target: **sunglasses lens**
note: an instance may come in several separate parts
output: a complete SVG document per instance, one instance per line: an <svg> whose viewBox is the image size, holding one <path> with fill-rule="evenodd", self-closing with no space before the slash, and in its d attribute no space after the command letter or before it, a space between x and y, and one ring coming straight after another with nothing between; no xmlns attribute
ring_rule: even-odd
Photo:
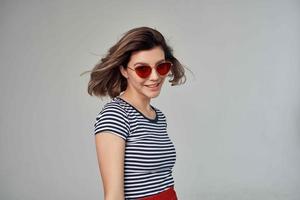
<svg viewBox="0 0 300 200"><path fill-rule="evenodd" d="M164 63L162 63L157 66L157 72L162 76L166 75L169 71L171 67L172 64L168 62Z"/></svg>
<svg viewBox="0 0 300 200"><path fill-rule="evenodd" d="M142 78L144 78L148 77L151 73L151 67L149 66L140 66L136 68L135 69L136 73Z"/></svg>
<svg viewBox="0 0 300 200"><path fill-rule="evenodd" d="M149 66L138 66L140 67L136 67L135 70L138 76L140 76L142 78L146 78L151 74L152 68ZM172 65L171 63L167 62L163 63L162 63L158 65L157 65L156 69L159 74L159 75L164 76L169 72Z"/></svg>

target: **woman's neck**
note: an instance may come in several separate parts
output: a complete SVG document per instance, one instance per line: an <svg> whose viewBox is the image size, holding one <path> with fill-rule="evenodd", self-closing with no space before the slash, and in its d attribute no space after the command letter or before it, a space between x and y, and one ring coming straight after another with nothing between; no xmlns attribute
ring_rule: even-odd
<svg viewBox="0 0 300 200"><path fill-rule="evenodd" d="M138 109L143 111L150 112L153 110L150 105L150 98L140 95L142 94L131 92L130 90L126 90L118 97L120 97Z"/></svg>

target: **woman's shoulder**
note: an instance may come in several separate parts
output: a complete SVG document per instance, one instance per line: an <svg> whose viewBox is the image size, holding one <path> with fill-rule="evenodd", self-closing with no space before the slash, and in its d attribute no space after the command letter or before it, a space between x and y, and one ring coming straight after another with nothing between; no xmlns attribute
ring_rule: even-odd
<svg viewBox="0 0 300 200"><path fill-rule="evenodd" d="M126 111L124 103L121 101L116 97L113 98L109 100L111 101L105 103L102 109L102 112L107 111L117 111L121 112L126 113Z"/></svg>
<svg viewBox="0 0 300 200"><path fill-rule="evenodd" d="M96 117L97 122L98 121L102 119L110 119L110 120L114 119L118 120L127 121L128 119L128 114L122 103L123 102L121 102L114 98L112 98L112 99L104 104L98 113Z"/></svg>
<svg viewBox="0 0 300 200"><path fill-rule="evenodd" d="M130 126L128 120L127 114L123 108L121 103L115 100L116 99L111 99L110 101L105 103L101 110L96 117L96 120L94 126L94 134L105 131L109 131L114 133L126 140L127 137L130 130Z"/></svg>

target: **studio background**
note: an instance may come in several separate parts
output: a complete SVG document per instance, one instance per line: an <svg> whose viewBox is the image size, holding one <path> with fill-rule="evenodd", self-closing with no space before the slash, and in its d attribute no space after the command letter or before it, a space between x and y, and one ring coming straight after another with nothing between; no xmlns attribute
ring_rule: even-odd
<svg viewBox="0 0 300 200"><path fill-rule="evenodd" d="M87 92L88 74L80 76L83 71L90 70L107 51L129 29L141 26L148 26L159 30L174 49L175 56L194 73L187 72L187 81L185 85L171 87L166 81L159 97L153 99L152 104L164 111L168 121L168 132L176 147L177 158L173 173L177 194L180 200L300 200L300 63L300 2L288 0L263 0L243 1L237 0L167 1L74 1L0 0L0 58L1 62L0 85L1 92L0 151L1 160L0 169L0 200L62 200L103 199L102 185L96 155L93 131L95 118L103 106L109 99L102 101L98 98L89 96Z"/></svg>

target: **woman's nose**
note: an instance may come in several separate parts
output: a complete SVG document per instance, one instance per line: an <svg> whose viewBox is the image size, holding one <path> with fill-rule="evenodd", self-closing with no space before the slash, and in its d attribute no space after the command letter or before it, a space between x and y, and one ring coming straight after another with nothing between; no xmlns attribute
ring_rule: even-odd
<svg viewBox="0 0 300 200"><path fill-rule="evenodd" d="M155 68L152 68L151 73L149 77L150 80L158 80L159 79L159 75Z"/></svg>

